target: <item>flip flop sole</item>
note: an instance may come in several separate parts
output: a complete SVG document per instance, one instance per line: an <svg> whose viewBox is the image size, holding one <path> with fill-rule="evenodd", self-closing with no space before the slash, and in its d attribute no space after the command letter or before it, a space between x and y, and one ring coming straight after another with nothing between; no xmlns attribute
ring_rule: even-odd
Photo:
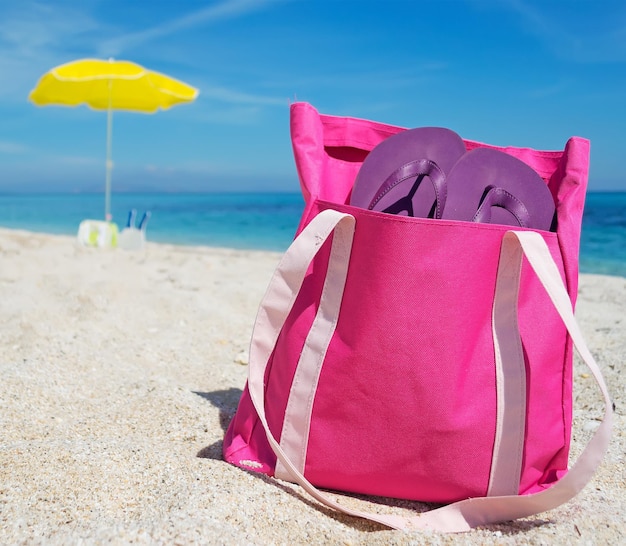
<svg viewBox="0 0 626 546"><path fill-rule="evenodd" d="M520 160L503 152L487 148L478 148L467 153L456 163L447 176L448 196L442 218L449 219L508 225L543 230L551 230L555 212L554 201L549 189L541 177L529 166Z"/></svg>

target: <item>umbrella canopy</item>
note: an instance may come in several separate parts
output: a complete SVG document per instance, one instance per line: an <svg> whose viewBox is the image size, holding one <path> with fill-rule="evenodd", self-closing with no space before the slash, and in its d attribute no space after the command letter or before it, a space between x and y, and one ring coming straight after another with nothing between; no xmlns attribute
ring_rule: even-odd
<svg viewBox="0 0 626 546"><path fill-rule="evenodd" d="M105 194L105 219L110 221L110 182L112 166L111 155L112 125L112 110L123 110L147 113L153 113L160 109L165 110L177 104L192 102L198 96L198 90L180 81L160 73L148 70L138 64L128 61L82 59L55 67L43 76L29 95L29 99L38 106L56 105L67 106L87 105L95 110L107 110L107 148Z"/></svg>

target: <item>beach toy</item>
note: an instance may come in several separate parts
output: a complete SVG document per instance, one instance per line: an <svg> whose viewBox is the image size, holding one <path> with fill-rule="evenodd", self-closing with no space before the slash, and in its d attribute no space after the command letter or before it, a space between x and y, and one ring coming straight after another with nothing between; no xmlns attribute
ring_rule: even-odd
<svg viewBox="0 0 626 546"><path fill-rule="evenodd" d="M147 224L151 216L151 212L150 211L146 211L143 216L140 222L138 230L145 232L147 228Z"/></svg>
<svg viewBox="0 0 626 546"><path fill-rule="evenodd" d="M457 161L467 151L460 136L448 129L435 127L423 127L407 130L393 135L379 143L366 157L356 177L350 200L351 205L387 213L418 217L440 218L446 202L446 175ZM428 184L423 180L428 177Z"/></svg>
<svg viewBox="0 0 626 546"><path fill-rule="evenodd" d="M115 223L103 221L86 219L80 223L77 236L79 244L83 246L102 247L113 247L117 246L118 240L118 227Z"/></svg>
<svg viewBox="0 0 626 546"><path fill-rule="evenodd" d="M487 148L477 148L465 154L454 166L449 173L446 180L448 194L442 218L505 225L544 230L551 230L555 216L555 204L549 189L544 181L532 168L522 161L501 151Z"/></svg>
<svg viewBox="0 0 626 546"><path fill-rule="evenodd" d="M130 228L135 227L135 222L137 211L136 209L131 209L129 212L126 228Z"/></svg>
<svg viewBox="0 0 626 546"><path fill-rule="evenodd" d="M126 250L143 250L145 246L147 224L151 214L149 210L145 212L140 222L139 227L135 227L136 209L132 209L129 213L127 225L119 235L119 241L118 246Z"/></svg>

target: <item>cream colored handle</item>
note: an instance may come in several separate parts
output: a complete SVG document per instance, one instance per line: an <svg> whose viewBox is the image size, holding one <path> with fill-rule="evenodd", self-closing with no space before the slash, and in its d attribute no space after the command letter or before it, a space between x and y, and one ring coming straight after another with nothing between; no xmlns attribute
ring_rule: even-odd
<svg viewBox="0 0 626 546"><path fill-rule="evenodd" d="M505 275L509 268L520 268L524 254L547 292L567 328L576 348L596 379L605 400L605 412L603 421L570 471L558 482L548 489L531 495L482 497L465 500L413 516L384 515L348 509L317 489L296 469L270 431L265 414L264 379L266 368L281 330L294 303L311 262L324 242L333 234L332 248L327 274L340 302L347 273L355 225L354 217L330 209L316 216L294 241L283 257L273 276L258 313L251 346L248 385L250 396L271 446L282 466L300 486L321 503L344 513L378 522L391 528L408 531L417 530L433 530L445 532L462 532L477 526L525 517L552 509L573 498L588 482L600 463L609 443L612 425L612 405L601 373L585 343L574 317L570 300L557 268L543 239L538 233L527 231L508 231L503 238L498 276ZM340 305L329 311L337 314L330 319L337 321Z"/></svg>

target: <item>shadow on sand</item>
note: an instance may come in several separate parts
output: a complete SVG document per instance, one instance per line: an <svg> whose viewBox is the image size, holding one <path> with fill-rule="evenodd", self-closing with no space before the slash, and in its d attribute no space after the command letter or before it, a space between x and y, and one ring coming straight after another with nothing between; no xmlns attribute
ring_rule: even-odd
<svg viewBox="0 0 626 546"><path fill-rule="evenodd" d="M357 530L365 532L380 532L388 528L372 521L354 517L330 509L297 490L290 484L283 482L261 473L240 469L269 485L277 488L294 498L323 513L327 516ZM219 410L219 420L222 431L226 431L235 413L243 391L237 387L210 392L193 392L197 395L207 400ZM338 495L380 505L418 513L425 512L436 508L441 505L430 504L415 501L383 497L378 497L341 492L330 492ZM548 519L537 519L504 523L485 527L490 531L499 531L505 536L514 536L551 523ZM225 460L222 455L223 441L221 440L203 448L197 453L197 457L221 461Z"/></svg>

